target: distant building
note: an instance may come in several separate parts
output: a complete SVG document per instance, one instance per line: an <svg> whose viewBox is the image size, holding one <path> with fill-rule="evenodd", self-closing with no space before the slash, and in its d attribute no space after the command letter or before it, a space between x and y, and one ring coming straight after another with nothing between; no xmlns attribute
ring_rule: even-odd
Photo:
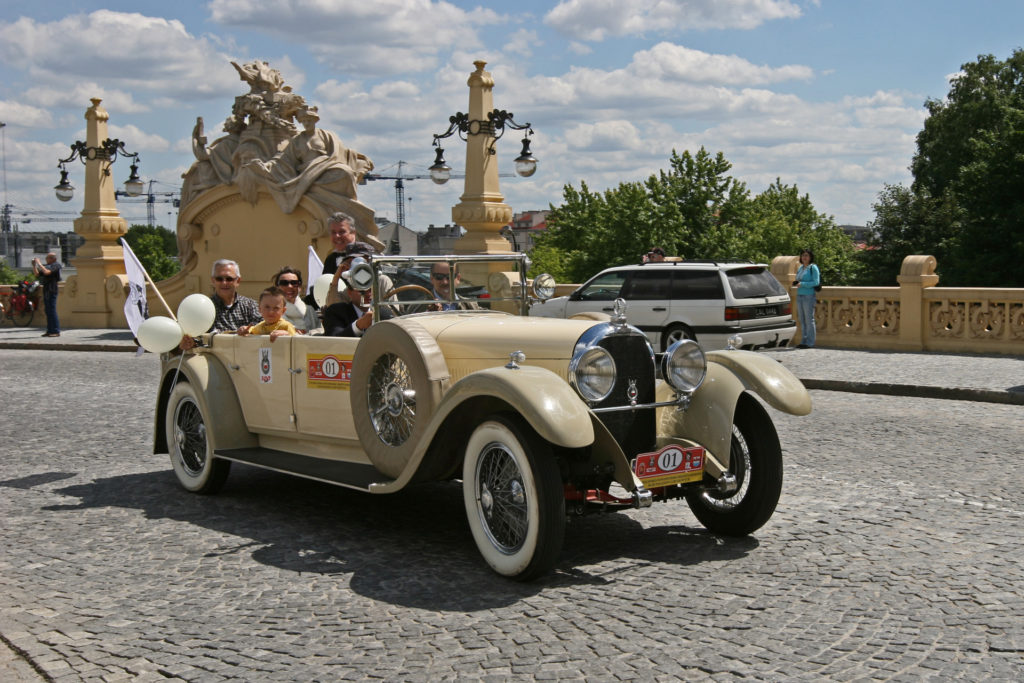
<svg viewBox="0 0 1024 683"><path fill-rule="evenodd" d="M849 236L857 249L863 249L867 248L867 241L872 231L867 226L853 225L839 225L840 229Z"/></svg>
<svg viewBox="0 0 1024 683"><path fill-rule="evenodd" d="M12 231L0 234L0 256L11 267L29 271L33 257L45 260L45 255L51 252L57 254L61 264L68 265L80 246L85 243L85 238L74 232L39 231L29 232L18 230L16 226Z"/></svg>
<svg viewBox="0 0 1024 683"><path fill-rule="evenodd" d="M551 210L528 210L513 215L513 220L501 231L512 243L515 250L525 253L532 250L536 236L546 230L546 220Z"/></svg>
<svg viewBox="0 0 1024 683"><path fill-rule="evenodd" d="M389 255L399 255L414 256L419 254L419 242L420 234L413 231L406 227L394 222L389 222L378 226L378 237L385 245L384 254Z"/></svg>
<svg viewBox="0 0 1024 683"><path fill-rule="evenodd" d="M426 233L420 233L418 241L418 254L423 255L453 254L456 241L462 236L462 229L457 225L446 225L438 227L431 224L427 229Z"/></svg>

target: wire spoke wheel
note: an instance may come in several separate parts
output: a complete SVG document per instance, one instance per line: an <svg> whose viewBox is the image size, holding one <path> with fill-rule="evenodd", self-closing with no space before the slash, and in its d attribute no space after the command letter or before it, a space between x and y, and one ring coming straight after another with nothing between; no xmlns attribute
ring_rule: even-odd
<svg viewBox="0 0 1024 683"><path fill-rule="evenodd" d="M505 553L511 553L521 548L526 536L528 517L528 511L521 473L512 454L502 444L494 442L488 445L477 466L477 479L479 483L481 512L486 520L486 530L492 542Z"/></svg>
<svg viewBox="0 0 1024 683"><path fill-rule="evenodd" d="M731 493L721 493L713 490L695 491L687 494L687 501L694 515L708 530L721 535L740 536L749 534L763 526L772 516L781 494L783 474L781 447L771 418L757 400L747 395L742 395L736 407L730 451L729 470L737 479L737 490Z"/></svg>
<svg viewBox="0 0 1024 683"><path fill-rule="evenodd" d="M206 463L207 440L206 435L206 427L198 406L193 400L182 400L175 409L173 438L175 448L179 459L186 472L194 476L201 473Z"/></svg>
<svg viewBox="0 0 1024 683"><path fill-rule="evenodd" d="M187 490L202 494L216 493L223 487L230 470L230 462L213 456L213 438L209 430L209 422L191 384L182 380L175 386L168 399L165 426L171 463L179 483Z"/></svg>
<svg viewBox="0 0 1024 683"><path fill-rule="evenodd" d="M565 526L564 496L559 468L550 447L520 416L502 413L491 416L476 427L467 442L463 464L463 492L468 522L478 549L485 560L498 574L519 580L529 580L549 571L554 565L562 546Z"/></svg>
<svg viewBox="0 0 1024 683"><path fill-rule="evenodd" d="M385 353L378 358L371 369L368 384L368 401L371 421L378 437L387 445L396 446L403 444L410 436L415 425L416 411L416 395L408 365L395 354Z"/></svg>

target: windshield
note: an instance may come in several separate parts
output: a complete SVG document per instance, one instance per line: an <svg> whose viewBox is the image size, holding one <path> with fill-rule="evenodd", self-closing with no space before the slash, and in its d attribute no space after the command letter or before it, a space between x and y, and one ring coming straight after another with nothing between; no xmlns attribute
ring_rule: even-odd
<svg viewBox="0 0 1024 683"><path fill-rule="evenodd" d="M785 290L770 272L762 267L754 267L731 270L726 273L734 298L738 299L776 296L786 294Z"/></svg>

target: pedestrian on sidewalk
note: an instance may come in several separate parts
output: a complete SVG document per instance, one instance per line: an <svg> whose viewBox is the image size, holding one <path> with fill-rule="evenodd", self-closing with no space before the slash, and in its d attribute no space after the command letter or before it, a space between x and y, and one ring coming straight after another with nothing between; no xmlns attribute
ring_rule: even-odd
<svg viewBox="0 0 1024 683"><path fill-rule="evenodd" d="M816 289L820 283L820 271L814 263L814 255L812 250L808 248L802 251L799 258L800 264L793 286L797 288L797 308L799 321L801 329L801 342L796 348L805 349L814 347L816 339L815 314L816 302Z"/></svg>
<svg viewBox="0 0 1024 683"><path fill-rule="evenodd" d="M61 278L61 265L58 261L55 253L51 252L46 255L46 262L45 266L38 258L33 258L32 263L33 272L43 284L43 295L45 312L47 320L47 331L41 336L48 337L60 337L60 327L57 312L57 300Z"/></svg>

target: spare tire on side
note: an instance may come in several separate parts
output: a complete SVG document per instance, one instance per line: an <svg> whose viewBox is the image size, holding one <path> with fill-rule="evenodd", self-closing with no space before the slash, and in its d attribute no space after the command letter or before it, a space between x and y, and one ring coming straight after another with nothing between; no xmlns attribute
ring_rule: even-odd
<svg viewBox="0 0 1024 683"><path fill-rule="evenodd" d="M401 474L424 435L426 428L440 401L449 373L444 357L434 338L416 320L396 319L377 323L371 326L358 344L353 360L350 397L355 427L362 446L375 468L385 475L396 478Z"/></svg>

